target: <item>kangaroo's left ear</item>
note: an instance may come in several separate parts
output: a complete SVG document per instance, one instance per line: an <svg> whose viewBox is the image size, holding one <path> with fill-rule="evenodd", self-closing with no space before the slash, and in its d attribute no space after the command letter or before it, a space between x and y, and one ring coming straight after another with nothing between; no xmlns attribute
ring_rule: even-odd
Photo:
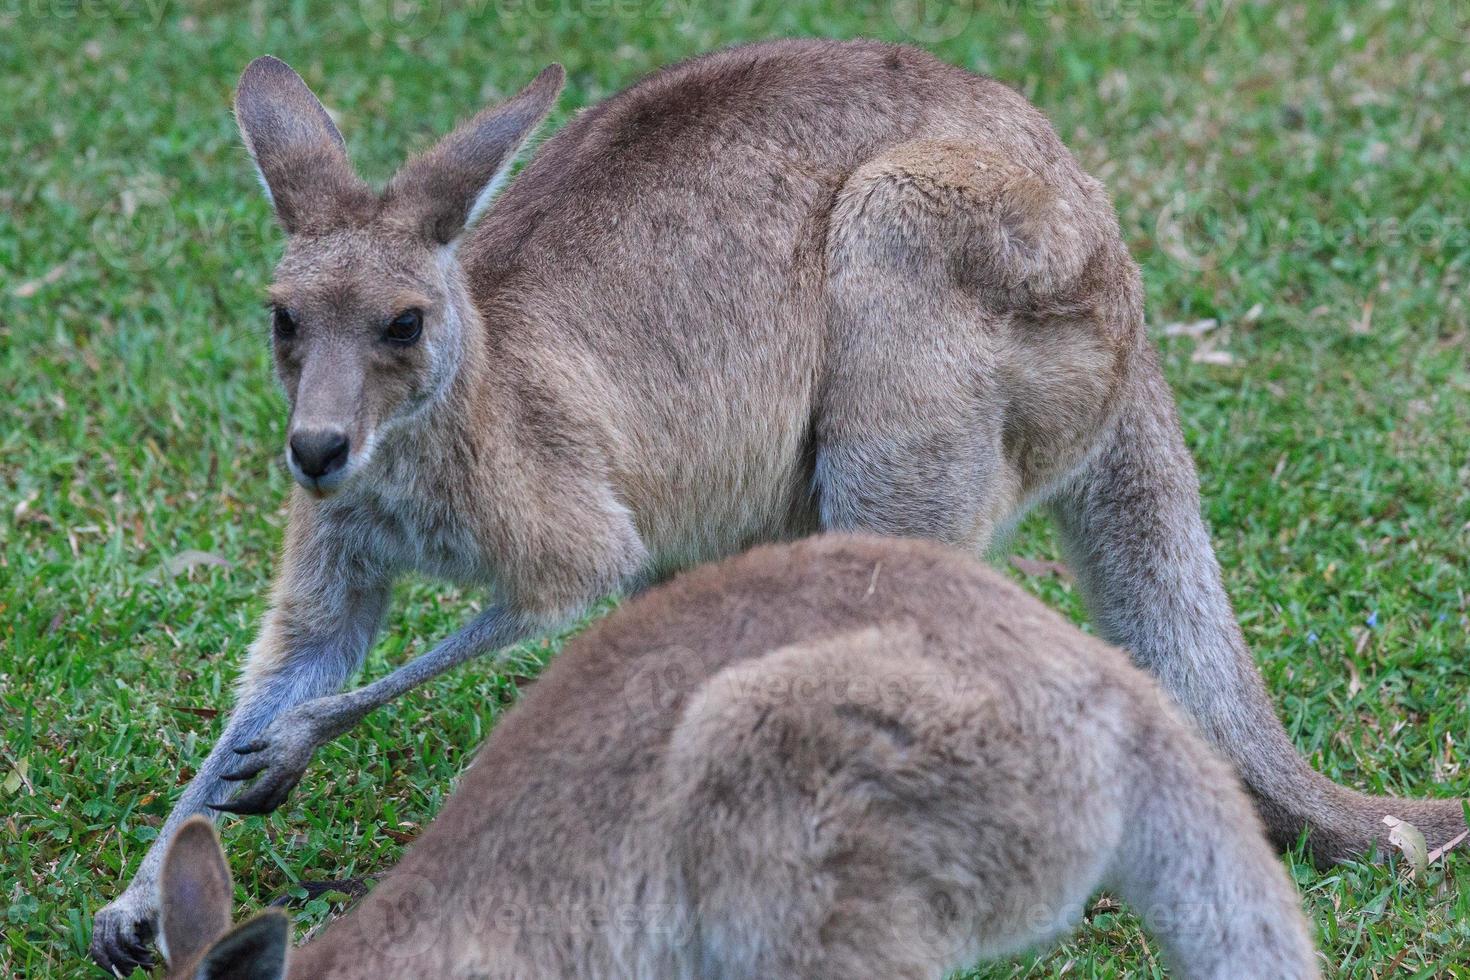
<svg viewBox="0 0 1470 980"><path fill-rule="evenodd" d="M542 71L526 88L505 103L481 111L426 152L407 163L390 182L384 194L388 207L400 211L432 244L450 244L481 216L505 179L518 151L550 111L563 85L566 72L555 63Z"/></svg>
<svg viewBox="0 0 1470 980"><path fill-rule="evenodd" d="M200 962L194 975L194 980L282 980L285 974L289 937L289 922L286 914L276 908L261 913L232 929L210 947Z"/></svg>
<svg viewBox="0 0 1470 980"><path fill-rule="evenodd" d="M205 817L195 816L181 826L168 845L160 877L161 944L168 962L175 966L193 961L229 928L231 920L232 886L230 873L212 823Z"/></svg>

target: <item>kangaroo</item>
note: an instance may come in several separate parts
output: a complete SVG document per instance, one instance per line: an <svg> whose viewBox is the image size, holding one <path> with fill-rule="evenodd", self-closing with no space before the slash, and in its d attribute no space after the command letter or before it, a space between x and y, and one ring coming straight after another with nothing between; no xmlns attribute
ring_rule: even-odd
<svg viewBox="0 0 1470 980"><path fill-rule="evenodd" d="M97 914L91 945L98 962L117 969L147 960L163 845L192 813L265 813L285 801L316 749L378 706L455 665L565 624L605 595L634 592L692 564L825 529L932 538L978 553L1031 505L1053 513L1101 634L1129 651L1238 768L1278 846L1308 835L1314 858L1324 864L1368 851L1390 813L1418 826L1434 846L1465 829L1459 802L1369 797L1335 785L1304 763L1278 720L1234 617L1200 512L1195 471L1144 327L1141 284L1104 189L1081 171L1043 116L1013 90L902 46L805 40L733 48L666 69L576 117L541 148L502 194L507 169L557 98L564 72L553 65L503 105L481 111L374 191L352 171L341 134L301 78L273 57L249 64L234 103L240 130L288 240L269 292L275 365L290 406L285 460L297 484L269 609L247 659L234 712L124 893ZM410 570L488 590L494 601L458 632L384 678L340 694L378 632L393 579Z"/></svg>
<svg viewBox="0 0 1470 980"><path fill-rule="evenodd" d="M356 909L289 956L285 914L271 911L230 930L230 872L208 819L193 817L168 848L162 878L162 936L177 978L384 977L934 978L1065 935L1093 891L1105 883L1146 917L1176 977L1233 979L1317 977L1315 954L1297 896L1233 773L1121 652L1087 636L973 558L930 542L839 535L768 547L686 574L638 598L573 641L494 730L456 792L402 861Z"/></svg>

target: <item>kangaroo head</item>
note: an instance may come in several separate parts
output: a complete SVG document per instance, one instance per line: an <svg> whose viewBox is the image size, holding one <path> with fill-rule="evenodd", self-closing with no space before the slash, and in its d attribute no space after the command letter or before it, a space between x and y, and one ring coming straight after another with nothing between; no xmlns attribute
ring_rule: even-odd
<svg viewBox="0 0 1470 980"><path fill-rule="evenodd" d="M167 977L173 980L278 980L285 975L290 926L285 913L271 909L231 928L232 883L230 873L211 822L196 815L178 830L168 847L160 880L161 946L168 963Z"/></svg>
<svg viewBox="0 0 1470 980"><path fill-rule="evenodd" d="M484 110L425 153L405 164L381 192L369 188L352 170L341 135L320 102L289 65L264 56L248 65L237 87L235 111L239 129L289 240L269 292L276 369L290 404L286 457L291 473L303 487L321 496L332 492L367 465L381 436L422 416L447 393L478 323L454 254L456 242L486 208L521 147L552 106L565 77L560 65L551 65L509 102Z"/></svg>

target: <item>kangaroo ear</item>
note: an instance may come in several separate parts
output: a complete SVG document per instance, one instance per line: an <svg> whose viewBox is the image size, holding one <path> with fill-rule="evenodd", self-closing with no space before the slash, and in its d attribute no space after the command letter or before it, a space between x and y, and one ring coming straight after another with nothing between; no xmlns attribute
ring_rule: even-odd
<svg viewBox="0 0 1470 980"><path fill-rule="evenodd" d="M212 823L202 816L196 816L185 823L175 834L166 851L160 882L161 926L161 945L168 961L173 964L184 964L192 961L229 928L231 919L232 890L230 873Z"/></svg>
<svg viewBox="0 0 1470 980"><path fill-rule="evenodd" d="M272 909L255 916L230 931L211 947L200 962L194 974L194 980L281 980L285 975L289 938L289 922L283 911Z"/></svg>
<svg viewBox="0 0 1470 980"><path fill-rule="evenodd" d="M507 102L481 111L426 152L407 163L391 181L385 195L391 207L399 210L434 244L449 244L477 220L503 183L517 153L551 109L564 83L565 71L555 63L542 71L529 85Z"/></svg>
<svg viewBox="0 0 1470 980"><path fill-rule="evenodd" d="M326 218L349 201L370 197L370 191L352 170L341 135L325 109L297 73L281 60L266 55L250 62L241 77L236 90L235 113L238 127L280 221L288 233L296 233L314 219Z"/></svg>

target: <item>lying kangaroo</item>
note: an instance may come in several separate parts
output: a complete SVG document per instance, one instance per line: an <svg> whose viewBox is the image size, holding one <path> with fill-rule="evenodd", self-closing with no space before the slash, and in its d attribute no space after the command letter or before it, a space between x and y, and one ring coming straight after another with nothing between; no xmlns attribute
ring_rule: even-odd
<svg viewBox="0 0 1470 980"><path fill-rule="evenodd" d="M728 50L665 70L577 117L545 145L491 209L487 202L563 83L554 65L504 105L481 112L374 192L352 172L339 131L299 77L275 58L253 61L237 88L237 122L289 238L271 290L276 367L291 406L286 459L297 483L276 584L229 723L162 829L160 842L209 805L258 814L281 804L318 748L378 706L452 666L563 624L609 593L632 591L683 566L824 528L937 538L978 553L1029 505L1043 502L1056 517L1101 633L1130 651L1237 766L1278 845L1307 831L1322 863L1365 852L1390 813L1416 824L1435 845L1464 829L1460 804L1367 797L1334 785L1302 762L1279 722L1235 622L1200 514L1195 472L1143 326L1141 285L1102 187L1079 170L1042 115L1012 90L908 48L871 43L784 41ZM378 631L394 578L412 570L491 590L495 602L459 632L381 680L339 695ZM162 848L154 846L125 893L97 914L92 949L101 964L121 968L146 959ZM259 779L231 800L226 780Z"/></svg>
<svg viewBox="0 0 1470 980"><path fill-rule="evenodd" d="M1100 883L1114 889L1149 921L1176 977L1233 979L1317 977L1314 949L1294 891L1235 777L1122 653L1084 635L997 573L934 543L839 536L765 548L688 574L636 600L573 642L495 730L454 796L401 863L358 908L288 957L286 916L268 912L230 931L230 875L209 821L199 816L183 826L164 861L161 925L174 976L199 978L384 977L931 978L1064 935Z"/></svg>

